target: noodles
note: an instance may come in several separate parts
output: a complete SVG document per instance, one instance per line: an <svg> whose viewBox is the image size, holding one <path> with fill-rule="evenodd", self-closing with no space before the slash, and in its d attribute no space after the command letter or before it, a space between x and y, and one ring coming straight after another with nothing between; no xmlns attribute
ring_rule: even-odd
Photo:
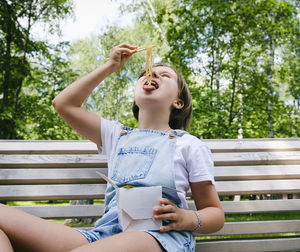
<svg viewBox="0 0 300 252"><path fill-rule="evenodd" d="M152 73L152 66L154 62L153 57L153 51L152 49L156 46L154 45L147 45L149 46L139 47L137 51L147 50L146 51L146 77L149 86L151 85Z"/></svg>
<svg viewBox="0 0 300 252"><path fill-rule="evenodd" d="M148 82L149 87L151 85L152 73L153 57L152 48L154 47L150 46L146 49L146 78Z"/></svg>

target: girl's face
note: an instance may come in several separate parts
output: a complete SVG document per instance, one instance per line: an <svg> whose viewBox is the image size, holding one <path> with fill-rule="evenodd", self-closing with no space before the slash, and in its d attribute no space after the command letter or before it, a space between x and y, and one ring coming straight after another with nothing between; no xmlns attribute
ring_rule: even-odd
<svg viewBox="0 0 300 252"><path fill-rule="evenodd" d="M167 110L171 111L174 106L174 102L178 101L178 92L177 75L171 68L164 66L157 66L152 69L152 75L151 86L149 86L146 78L145 74L140 78L138 80L135 89L134 96L136 105L140 108L153 108L158 109Z"/></svg>

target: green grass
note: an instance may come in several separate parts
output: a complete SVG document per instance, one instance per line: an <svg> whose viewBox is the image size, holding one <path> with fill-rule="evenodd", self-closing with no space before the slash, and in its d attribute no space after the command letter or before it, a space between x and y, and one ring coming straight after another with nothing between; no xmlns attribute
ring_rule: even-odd
<svg viewBox="0 0 300 252"><path fill-rule="evenodd" d="M227 240L234 239L249 239L262 238L266 238L285 237L295 237L295 236L299 237L300 235L299 231L298 233L285 233L267 234L253 234L237 235L233 235L215 236L198 236L194 238L198 241L209 240L229 239Z"/></svg>
<svg viewBox="0 0 300 252"><path fill-rule="evenodd" d="M225 216L226 222L246 221L253 221L272 220L287 220L300 219L300 212L295 212L297 211L293 212L284 212L264 213L258 213L238 214L226 214Z"/></svg>
<svg viewBox="0 0 300 252"><path fill-rule="evenodd" d="M69 201L67 200L63 201L17 201L7 202L6 204L10 206L27 206L50 205L68 205L69 203Z"/></svg>

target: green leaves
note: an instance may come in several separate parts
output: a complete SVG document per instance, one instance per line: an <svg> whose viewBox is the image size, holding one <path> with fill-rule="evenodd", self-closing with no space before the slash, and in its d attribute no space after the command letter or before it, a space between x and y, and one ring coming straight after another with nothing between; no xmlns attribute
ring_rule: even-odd
<svg viewBox="0 0 300 252"><path fill-rule="evenodd" d="M56 115L51 111L51 98L53 98L53 87L56 85L63 85L64 80L69 81L66 77L67 73L72 75L71 71L66 69L66 59L58 55L62 52L62 45L57 45L57 47L51 47L47 42L35 40L32 35L32 28L39 22L47 22L53 28L58 20L71 13L71 8L72 1L60 0L50 1L40 0L4 1L0 4L0 45L0 70L0 138L29 138L33 139L55 137L55 135L48 135L44 133L50 125L54 123L53 119ZM49 122L41 132L39 127L43 122L44 119Z"/></svg>
<svg viewBox="0 0 300 252"><path fill-rule="evenodd" d="M239 129L243 129L243 137L295 137L300 135L299 111L300 99L300 23L297 8L299 2L292 0L233 1L199 0L195 1L181 0L132 0L123 3L122 10L124 16L129 12L135 13L136 19L131 27L112 25L106 28L104 33L92 35L71 45L64 43L54 45L33 39L32 28L39 22L45 22L50 28L49 32L59 32L58 21L73 13L71 0L39 0L31 1L2 1L0 11L0 138L53 139L78 139L77 134L62 121L51 106L52 98L78 77L91 71L104 62L108 56L112 47L124 41L136 45L156 44L155 61L166 61L174 65L183 75L188 82L193 96L194 117L190 132L202 138L237 138ZM85 104L87 108L109 119L118 120L130 126L137 125L131 114L134 84L145 63L145 55L141 53L132 56L126 65L108 78L94 91Z"/></svg>
<svg viewBox="0 0 300 252"><path fill-rule="evenodd" d="M253 1L192 1L178 0L171 4L172 8L166 12L162 11L158 21L165 23L167 38L171 49L164 57L172 62L182 72L188 81L198 79L197 89L193 92L194 104L194 121L191 129L194 134L207 138L226 138L237 137L239 128L243 127L244 137L264 137L277 136L295 136L299 126L292 132L286 129L292 110L295 118L299 115L299 111L292 101L299 100L299 73L295 66L299 64L299 55L291 52L299 49L299 21L296 8L295 1L279 1L275 0ZM294 55L293 59L287 56L290 52ZM164 19L163 15L169 17Z"/></svg>

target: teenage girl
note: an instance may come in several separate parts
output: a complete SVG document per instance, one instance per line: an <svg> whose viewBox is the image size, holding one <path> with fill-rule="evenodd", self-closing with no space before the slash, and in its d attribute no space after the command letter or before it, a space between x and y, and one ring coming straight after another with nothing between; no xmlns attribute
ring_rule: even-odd
<svg viewBox="0 0 300 252"><path fill-rule="evenodd" d="M107 186L105 202L105 211L103 217L97 221L94 228L90 231L77 230L72 228L36 217L10 207L0 204L0 250L4 252L9 251L51 252L68 251L128 251L132 252L149 251L195 251L195 242L191 232L209 233L216 232L224 226L224 213L214 185L213 164L210 151L199 139L182 130L187 128L191 120L192 108L191 97L186 83L181 75L171 66L164 64L154 64L151 85L147 85L145 73L141 74L135 86L133 112L135 117L138 121L138 129L131 129L115 121L109 121L84 109L82 105L85 100L97 86L101 82L108 76L122 67L125 63L136 51L137 47L123 43L112 49L109 60L104 64L89 74L77 80L60 93L53 101L53 105L63 120L81 135L96 143L100 153L107 155L108 163L108 176L120 187L125 185L142 186L164 185L175 188L179 191L177 195L164 195L160 202L153 210L153 219L164 221L159 231L142 230L138 231L122 232L118 219L115 192L112 186ZM198 211L193 211L188 209L185 195L190 187Z"/></svg>

